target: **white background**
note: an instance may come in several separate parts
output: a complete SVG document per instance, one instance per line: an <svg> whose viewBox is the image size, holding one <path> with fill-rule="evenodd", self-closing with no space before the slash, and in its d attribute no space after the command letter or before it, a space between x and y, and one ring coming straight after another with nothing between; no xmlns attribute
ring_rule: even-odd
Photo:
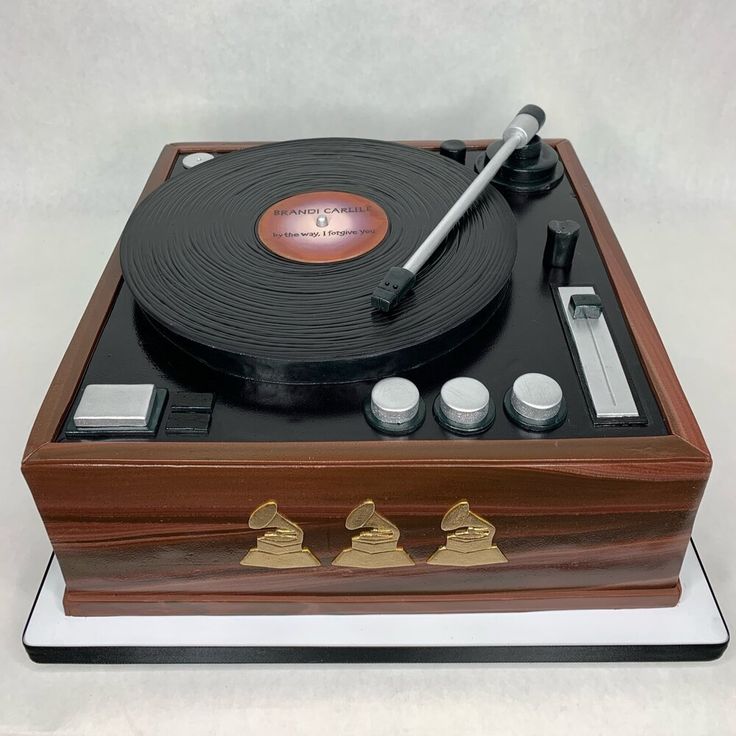
<svg viewBox="0 0 736 736"><path fill-rule="evenodd" d="M715 458L714 472L697 520L695 537L727 618L736 622L734 477L736 473L734 282L736 275L734 143L736 5L732 0L499 2L326 2L104 1L39 3L4 0L0 5L0 290L2 510L0 532L0 734L207 733L437 733L736 734L736 645L718 663L662 665L355 667L41 667L28 662L20 643L21 630L49 551L44 530L18 469L24 442L40 402L112 247L162 145L173 140L276 139L330 134L396 138L494 137L522 104L535 101L548 111L546 135L571 138L622 243Z"/></svg>

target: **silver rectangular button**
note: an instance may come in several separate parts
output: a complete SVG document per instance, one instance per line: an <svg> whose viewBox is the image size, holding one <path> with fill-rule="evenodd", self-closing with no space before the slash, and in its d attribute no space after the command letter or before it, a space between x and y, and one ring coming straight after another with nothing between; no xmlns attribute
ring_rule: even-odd
<svg viewBox="0 0 736 736"><path fill-rule="evenodd" d="M573 340L586 385L598 419L618 419L639 417L637 406L617 350L605 318L605 312L600 312L597 318L574 317L570 304L571 297L576 294L596 294L595 289L589 286L567 286L558 288L563 315Z"/></svg>
<svg viewBox="0 0 736 736"><path fill-rule="evenodd" d="M90 384L85 389L73 417L74 425L78 428L145 428L150 420L155 394L155 386L151 384Z"/></svg>

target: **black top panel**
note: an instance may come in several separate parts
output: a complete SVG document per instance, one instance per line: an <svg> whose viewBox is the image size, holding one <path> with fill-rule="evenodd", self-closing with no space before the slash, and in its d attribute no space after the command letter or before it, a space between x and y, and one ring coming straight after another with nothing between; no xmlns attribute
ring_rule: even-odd
<svg viewBox="0 0 736 736"><path fill-rule="evenodd" d="M504 193L518 221L518 254L507 299L488 324L457 349L404 376L417 383L428 410L423 425L408 437L389 437L374 430L364 419L363 404L370 393L372 383L312 386L294 386L252 382L219 373L201 364L163 337L136 306L129 289L123 284L92 356L70 414L76 406L84 386L91 383L151 383L168 390L170 396L155 434L144 441L352 441L356 440L415 441L419 440L486 441L495 439L613 437L667 435L667 429L642 368L605 269L573 189L565 176L557 187L541 195L527 195L511 192ZM555 303L551 284L542 264L549 220L576 220L581 226L572 267L564 277L556 276L556 285L593 285L603 302L606 318L645 422L635 426L598 426L594 425ZM526 432L510 421L503 409L503 397L517 376L529 372L549 374L562 386L567 406L567 420L549 433ZM485 432L472 438L456 436L439 426L430 409L444 381L460 375L472 376L486 384L496 407L496 422ZM171 411L178 392L213 393L215 397L209 423L188 414L188 421ZM173 168L172 176L188 176L180 161ZM68 437L62 430L59 441L106 441ZM469 154L466 166L473 168L477 156Z"/></svg>

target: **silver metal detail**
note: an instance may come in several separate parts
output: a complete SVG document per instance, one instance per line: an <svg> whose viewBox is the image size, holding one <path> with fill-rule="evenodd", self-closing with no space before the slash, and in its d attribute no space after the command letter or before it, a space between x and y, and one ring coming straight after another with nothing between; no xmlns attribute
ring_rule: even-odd
<svg viewBox="0 0 736 736"><path fill-rule="evenodd" d="M488 416L490 397L489 391L483 383L471 377L457 377L446 382L442 387L440 393L440 407L447 419L461 426L472 427L481 423Z"/></svg>
<svg viewBox="0 0 736 736"><path fill-rule="evenodd" d="M569 307L571 297L575 294L595 294L595 288L588 286L557 287L563 314L571 333L585 382L592 401L596 417L600 419L634 418L639 416L634 397L608 326L603 312L597 319L574 319Z"/></svg>
<svg viewBox="0 0 736 736"><path fill-rule="evenodd" d="M375 384L371 393L371 411L378 420L387 424L401 424L411 421L417 414L420 404L420 394L415 384L407 379L396 377L391 377L382 380Z"/></svg>
<svg viewBox="0 0 736 736"><path fill-rule="evenodd" d="M78 428L146 428L150 418L155 396L155 386L151 384L90 384L85 388L73 417L74 425Z"/></svg>
<svg viewBox="0 0 736 736"><path fill-rule="evenodd" d="M317 216L316 221L316 226L322 228L326 227L329 223L328 219L325 214L321 214Z"/></svg>
<svg viewBox="0 0 736 736"><path fill-rule="evenodd" d="M536 422L543 422L553 419L560 411L563 396L561 387L554 379L546 375L538 373L527 373L517 378L513 383L510 399L511 406L521 417Z"/></svg>
<svg viewBox="0 0 736 736"><path fill-rule="evenodd" d="M432 255L466 211L475 201L486 188L509 156L520 144L521 136L517 134L505 141L498 151L485 166L422 243L405 263L402 267L416 274Z"/></svg>
<svg viewBox="0 0 736 736"><path fill-rule="evenodd" d="M503 132L503 142L499 149L421 244L417 248L403 265L404 269L416 274L433 254L460 219L487 187L514 150L527 144L540 128L539 123L535 117L526 113L519 113Z"/></svg>
<svg viewBox="0 0 736 736"><path fill-rule="evenodd" d="M519 113L507 127L503 134L503 141L515 137L519 138L521 142L517 143L517 147L527 145L540 129L538 120L532 115L525 113Z"/></svg>
<svg viewBox="0 0 736 736"><path fill-rule="evenodd" d="M503 144L433 230L402 267L416 275L464 214L485 189L514 150L527 144L538 131L540 126L535 117L524 112L515 117L503 133Z"/></svg>
<svg viewBox="0 0 736 736"><path fill-rule="evenodd" d="M207 152L196 152L186 155L182 160L182 166L187 169L191 169L200 164L213 159L214 155Z"/></svg>

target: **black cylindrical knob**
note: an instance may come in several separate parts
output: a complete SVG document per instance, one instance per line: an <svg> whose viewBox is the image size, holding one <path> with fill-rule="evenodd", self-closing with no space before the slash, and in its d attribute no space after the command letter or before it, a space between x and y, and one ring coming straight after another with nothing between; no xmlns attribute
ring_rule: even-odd
<svg viewBox="0 0 736 736"><path fill-rule="evenodd" d="M571 267L580 228L578 223L572 220L553 220L548 223L547 230L547 236L543 261L545 268L559 268L567 270Z"/></svg>
<svg viewBox="0 0 736 736"><path fill-rule="evenodd" d="M467 149L466 145L463 141L455 139L450 139L442 142L439 151L441 155L456 161L461 164L465 164Z"/></svg>

